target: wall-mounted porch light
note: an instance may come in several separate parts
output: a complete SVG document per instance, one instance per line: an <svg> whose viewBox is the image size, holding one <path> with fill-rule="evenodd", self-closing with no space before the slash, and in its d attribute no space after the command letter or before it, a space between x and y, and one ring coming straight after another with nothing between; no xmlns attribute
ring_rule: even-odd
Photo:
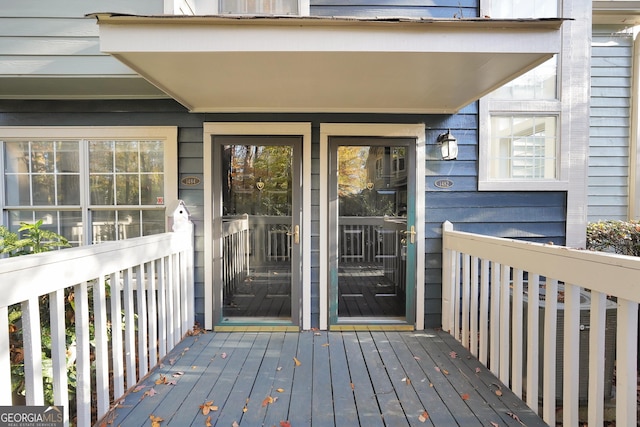
<svg viewBox="0 0 640 427"><path fill-rule="evenodd" d="M458 150L457 139L453 136L450 131L440 134L437 138L437 142L440 146L442 158L445 160L453 160L457 158Z"/></svg>

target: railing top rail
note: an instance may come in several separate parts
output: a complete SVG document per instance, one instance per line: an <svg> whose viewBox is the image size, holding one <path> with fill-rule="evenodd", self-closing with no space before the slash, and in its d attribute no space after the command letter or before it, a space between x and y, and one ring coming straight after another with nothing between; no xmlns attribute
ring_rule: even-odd
<svg viewBox="0 0 640 427"><path fill-rule="evenodd" d="M443 248L456 251L510 266L611 295L640 303L640 258L629 256L571 248L561 246L486 236L466 232L446 230L446 226L443 230Z"/></svg>
<svg viewBox="0 0 640 427"><path fill-rule="evenodd" d="M192 244L191 233L177 233L173 232L79 247L50 252L0 260L0 307L5 307L79 283L97 278L100 275L122 270L189 249Z"/></svg>

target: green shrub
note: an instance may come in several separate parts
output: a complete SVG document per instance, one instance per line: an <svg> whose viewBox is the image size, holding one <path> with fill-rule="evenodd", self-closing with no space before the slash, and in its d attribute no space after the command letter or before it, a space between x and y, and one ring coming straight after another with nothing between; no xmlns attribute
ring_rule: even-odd
<svg viewBox="0 0 640 427"><path fill-rule="evenodd" d="M589 223L587 227L587 249L598 251L614 252L618 254L634 256L640 256L640 222L636 221L628 221L609 220Z"/></svg>

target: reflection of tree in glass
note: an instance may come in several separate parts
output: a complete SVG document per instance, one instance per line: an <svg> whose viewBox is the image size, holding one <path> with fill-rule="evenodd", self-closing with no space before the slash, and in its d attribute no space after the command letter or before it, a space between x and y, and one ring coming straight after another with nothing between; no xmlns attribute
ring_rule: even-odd
<svg viewBox="0 0 640 427"><path fill-rule="evenodd" d="M292 150L290 146L279 145L267 146L243 145L234 145L227 148L230 154L229 167L226 178L230 194L225 196L225 211L230 214L238 214L242 213L266 215L291 215L292 182L291 172Z"/></svg>

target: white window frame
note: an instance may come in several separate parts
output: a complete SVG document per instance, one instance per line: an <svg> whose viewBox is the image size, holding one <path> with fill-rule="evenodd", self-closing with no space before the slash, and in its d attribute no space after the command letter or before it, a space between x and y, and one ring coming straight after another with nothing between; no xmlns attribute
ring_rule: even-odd
<svg viewBox="0 0 640 427"><path fill-rule="evenodd" d="M191 3L195 5L193 8L196 12L195 14L200 15L220 15L219 6L219 0L191 0ZM298 0L298 4L299 16L310 16L310 0Z"/></svg>
<svg viewBox="0 0 640 427"><path fill-rule="evenodd" d="M161 140L165 142L164 151L164 207L169 202L178 199L178 172L177 155L178 151L177 134L177 127L169 126L139 127L120 127L58 126L56 127L0 127L0 166L5 164L4 154L5 150L4 140L28 139L61 140ZM86 231L90 220L88 157L88 153L82 154L81 148L80 169L80 179L81 185L80 205L83 227ZM12 207L5 205L5 176L4 171L0 175L0 224L7 224L6 210ZM90 233L84 232L81 244L88 245L92 243ZM58 210L62 206L51 206L51 210Z"/></svg>
<svg viewBox="0 0 640 427"><path fill-rule="evenodd" d="M569 180L566 160L569 156L568 144L562 144L562 123L561 106L559 100L540 101L518 101L496 100L485 97L480 100L479 111L479 166L478 191L502 191L509 190L524 191L567 190ZM536 116L557 116L556 147L556 179L490 179L489 169L490 165L491 116L514 116L516 115L525 117Z"/></svg>

